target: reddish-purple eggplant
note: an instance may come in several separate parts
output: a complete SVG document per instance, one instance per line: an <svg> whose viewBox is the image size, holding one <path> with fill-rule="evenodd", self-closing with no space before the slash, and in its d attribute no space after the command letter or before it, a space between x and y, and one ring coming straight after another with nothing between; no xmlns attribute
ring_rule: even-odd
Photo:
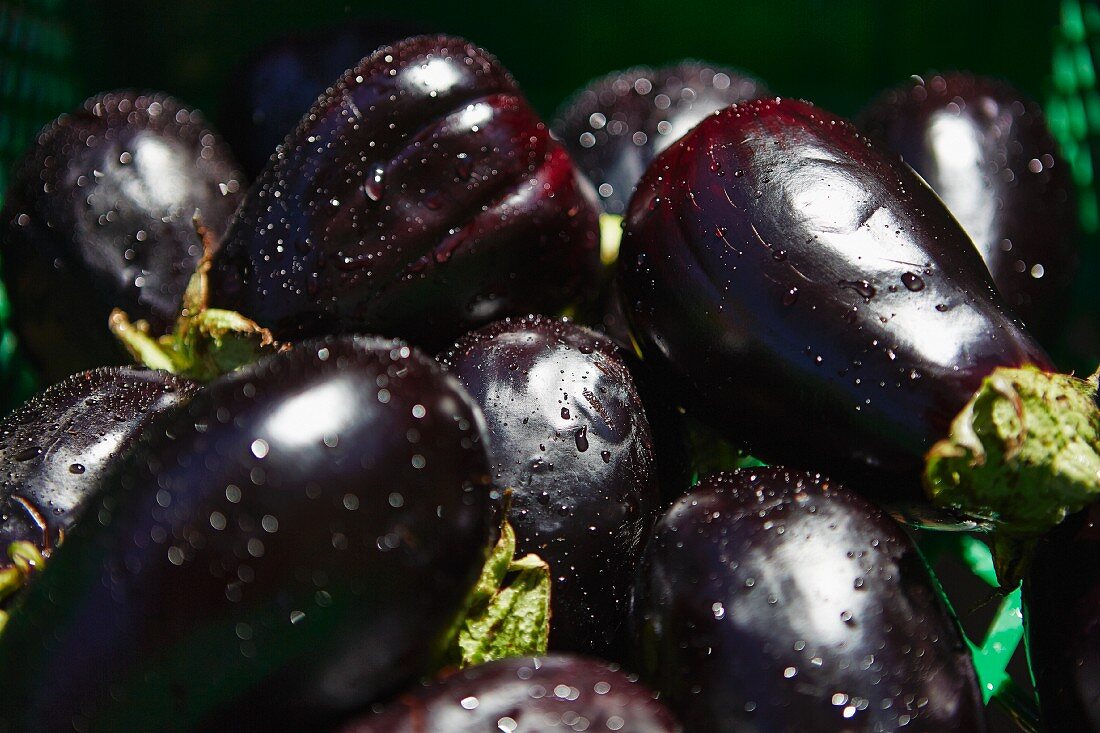
<svg viewBox="0 0 1100 733"><path fill-rule="evenodd" d="M198 113L166 95L113 92L92 97L42 130L11 181L3 212L2 274L12 301L12 325L47 382L57 381L75 372L101 365L123 363L124 353L107 329L108 315L115 306L149 322L154 330L165 331L178 315L183 291L203 251L193 220L197 214L214 232L223 232L243 193L240 174L230 151Z"/></svg>
<svg viewBox="0 0 1100 733"><path fill-rule="evenodd" d="M603 209L610 214L623 214L636 184L654 157L710 114L732 104L769 95L768 89L759 80L736 70L692 61L686 61L656 69L640 67L614 72L596 80L581 90L559 111L553 128L582 170L597 187Z"/></svg>
<svg viewBox="0 0 1100 733"><path fill-rule="evenodd" d="M119 465L143 433L162 416L189 400L197 385L164 372L124 367L104 367L72 376L40 393L0 422L0 553L15 541L29 541L46 555L55 548L74 524L86 500L95 493L105 478ZM0 555L0 570L5 566L6 555Z"/></svg>
<svg viewBox="0 0 1100 733"><path fill-rule="evenodd" d="M640 670L692 733L751 731L814 733L913 730L985 731L984 708L968 648L915 545L890 517L857 494L818 476L774 467L715 474L702 481L659 520L645 552L632 607L632 625L637 635Z"/></svg>
<svg viewBox="0 0 1100 733"><path fill-rule="evenodd" d="M510 314L557 311L586 295L596 284L599 272L597 209L591 189L521 95L514 81L493 56L461 39L426 35L383 47L351 69L318 100L255 183L230 226L211 273L211 305L238 311L285 340L328 332L371 331L440 349L469 329Z"/></svg>
<svg viewBox="0 0 1100 733"><path fill-rule="evenodd" d="M14 611L0 646L0 667L7 671L0 692L0 730L199 730L317 728L425 675L473 585L499 526L499 496L490 485L483 419L474 401L431 359L399 342L369 337L338 337L304 343L223 378L200 391L186 408L145 438L105 486Z"/></svg>
<svg viewBox="0 0 1100 733"><path fill-rule="evenodd" d="M1049 731L1100 731L1100 642L1100 520L1100 504L1095 504L1070 518L1039 541L1023 586L1024 620L1027 631L1028 655L1044 723Z"/></svg>
<svg viewBox="0 0 1100 733"><path fill-rule="evenodd" d="M1055 337L1064 323L1070 290L1076 272L1077 256L1074 246L1074 195L1068 165L1062 160L1037 104L1003 81L966 74L945 74L923 79L916 76L911 84L886 92L863 113L859 125L868 134L896 152L926 180L971 237L1006 301L1041 340Z"/></svg>
<svg viewBox="0 0 1100 733"><path fill-rule="evenodd" d="M1044 352L1008 312L970 240L928 186L893 155L878 150L849 123L804 101L766 100L737 105L708 118L653 162L632 200L619 260L623 299L645 357L664 368L694 408L730 434L747 440L754 453L767 460L822 468L880 496L918 496L922 458L994 367L1053 367Z"/></svg>
<svg viewBox="0 0 1100 733"><path fill-rule="evenodd" d="M480 733L505 730L510 733L551 733L557 731L622 731L630 733L678 733L683 730L651 691L614 665L579 657L557 655L506 659L461 670L407 693L382 711L364 715L339 728L340 733Z"/></svg>
<svg viewBox="0 0 1100 733"><path fill-rule="evenodd" d="M440 359L482 407L490 436L489 452L495 485L512 489L508 518L516 533L518 554L534 552L549 563L553 580L550 648L604 655L611 653L624 626L629 589L642 544L660 505L651 431L631 375L611 340L566 321L533 316L497 322L464 337Z"/></svg>
<svg viewBox="0 0 1100 733"><path fill-rule="evenodd" d="M248 174L255 178L278 147L329 84L366 55L383 45L421 32L409 24L387 20L374 19L346 22L341 25L281 37L254 52L233 73L223 95L219 125L227 141L240 158Z"/></svg>

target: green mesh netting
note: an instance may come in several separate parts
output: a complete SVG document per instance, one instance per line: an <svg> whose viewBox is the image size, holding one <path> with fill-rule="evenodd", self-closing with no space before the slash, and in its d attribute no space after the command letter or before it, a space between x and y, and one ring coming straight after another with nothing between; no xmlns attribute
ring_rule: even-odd
<svg viewBox="0 0 1100 733"><path fill-rule="evenodd" d="M1100 92L1097 85L1096 61L1100 51L1100 6L1088 0L1063 0L1061 4L1061 21L1053 48L1052 87L1046 110L1050 126L1071 166L1079 194L1079 212L1082 229L1091 235L1100 231L1100 203L1098 197L1096 166L1100 155Z"/></svg>

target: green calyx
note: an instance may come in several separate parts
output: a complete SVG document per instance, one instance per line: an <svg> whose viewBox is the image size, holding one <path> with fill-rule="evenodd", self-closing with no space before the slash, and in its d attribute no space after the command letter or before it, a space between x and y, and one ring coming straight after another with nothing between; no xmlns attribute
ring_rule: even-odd
<svg viewBox="0 0 1100 733"><path fill-rule="evenodd" d="M515 656L537 656L546 654L550 627L550 569L548 564L536 555L531 554L515 559L515 534L510 524L505 521L501 534L465 604L465 609L449 636L439 655L438 667L453 666L464 667Z"/></svg>
<svg viewBox="0 0 1100 733"><path fill-rule="evenodd" d="M45 558L35 545L26 541L16 541L9 544L7 552L9 564L0 568L0 606L4 605L12 596L25 586L31 575L41 570L45 563ZM0 632L1 634L8 618L8 614L0 609Z"/></svg>
<svg viewBox="0 0 1100 733"><path fill-rule="evenodd" d="M1013 587L1021 577L1030 545L1043 533L1100 497L1100 411L1096 405L1097 375L1087 380L1026 367L994 369L952 423L949 436L935 444L925 457L924 483L927 494L937 505L950 508L986 525L1001 586Z"/></svg>
<svg viewBox="0 0 1100 733"><path fill-rule="evenodd" d="M281 349L269 331L236 312L209 307L208 277L214 249L213 233L196 221L196 229L203 243L203 255L185 290L181 314L172 333L157 337L150 335L148 325L145 321L131 322L123 311L116 309L111 313L108 326L114 335L137 361L145 366L202 381L208 381L254 361L266 353Z"/></svg>

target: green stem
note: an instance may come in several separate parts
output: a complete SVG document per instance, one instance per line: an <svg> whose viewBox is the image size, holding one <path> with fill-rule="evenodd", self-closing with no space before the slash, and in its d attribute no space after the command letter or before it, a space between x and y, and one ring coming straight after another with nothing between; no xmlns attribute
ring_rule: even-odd
<svg viewBox="0 0 1100 733"><path fill-rule="evenodd" d="M214 242L212 233L196 221L196 229L203 242L204 254L189 282L183 298L180 316L172 333L158 337L150 336L146 322L131 323L125 312L115 309L108 320L111 331L135 359L146 366L202 381L208 381L254 361L264 354L281 348L274 340L270 332L239 313L209 307L209 289L208 276L212 261Z"/></svg>

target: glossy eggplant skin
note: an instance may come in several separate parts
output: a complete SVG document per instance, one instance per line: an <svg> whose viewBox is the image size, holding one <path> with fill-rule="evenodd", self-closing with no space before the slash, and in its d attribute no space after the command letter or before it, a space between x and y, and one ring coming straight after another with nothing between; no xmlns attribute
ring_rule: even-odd
<svg viewBox="0 0 1100 733"><path fill-rule="evenodd" d="M629 591L643 542L661 505L651 429L630 373L611 340L567 321L531 316L497 322L465 336L439 360L466 388L484 411L490 437L490 457L495 485L512 489L508 517L517 535L517 554L535 553L550 564L552 581L550 649L605 656L620 654Z"/></svg>
<svg viewBox="0 0 1100 733"><path fill-rule="evenodd" d="M604 212L623 215L635 186L654 157L710 114L732 104L770 95L762 81L739 71L695 61L683 61L676 64L658 68L638 67L614 72L594 81L575 94L557 114L552 127L579 166L597 188Z"/></svg>
<svg viewBox="0 0 1100 733"><path fill-rule="evenodd" d="M1056 337L1065 317L1078 260L1074 243L1075 221L1074 192L1068 164L1061 158L1038 105L1006 82L986 77L957 73L915 78L910 84L885 92L862 113L858 124L866 133L897 153L925 179L972 238L1003 297L1040 340L1047 344Z"/></svg>
<svg viewBox="0 0 1100 733"><path fill-rule="evenodd" d="M47 555L73 526L85 502L120 463L145 431L166 415L186 403L197 390L197 384L165 372L128 367L103 367L74 375L41 392L0 422L0 551L15 541L29 541ZM0 570L8 563L6 552L0 556Z"/></svg>
<svg viewBox="0 0 1100 733"><path fill-rule="evenodd" d="M641 565L632 613L642 676L659 691L690 733L746 731L814 733L913 730L985 731L984 707L969 651L918 550L896 522L859 495L816 475L772 467L716 474L703 480L658 521Z"/></svg>
<svg viewBox="0 0 1100 733"><path fill-rule="evenodd" d="M653 162L632 200L618 265L623 301L645 358L664 368L692 408L731 436L746 440L753 454L769 461L826 471L878 497L920 497L919 473L923 457L992 368L1028 364L1053 370L1049 358L1006 309L967 236L924 182L893 155L878 150L848 122L800 100L765 100L731 107L707 119Z"/></svg>
<svg viewBox="0 0 1100 733"><path fill-rule="evenodd" d="M140 444L87 510L90 521L78 523L11 617L0 648L1 668L17 671L0 690L0 731L67 730L76 720L81 730L227 730L316 729L426 674L441 637L453 623L499 529L499 493L490 487L483 418L468 394L431 359L399 342L369 337L340 337L306 342L207 385L183 411Z"/></svg>
<svg viewBox="0 0 1100 733"><path fill-rule="evenodd" d="M232 149L237 153L248 175L254 178L261 171L277 148L330 83L366 55L383 45L423 32L410 24L391 20L372 19L352 21L341 25L281 37L252 53L235 71L223 92L219 126Z"/></svg>
<svg viewBox="0 0 1100 733"><path fill-rule="evenodd" d="M183 292L203 250L193 219L197 212L215 233L221 234L243 195L243 178L230 151L199 113L167 95L124 91L99 94L43 128L25 159L16 167L0 218L2 274L12 302L12 325L45 381L50 384L79 371L103 365L125 363L125 354L106 327L111 308L122 308L134 319L146 319L157 333L167 330L179 313Z"/></svg>
<svg viewBox="0 0 1100 733"><path fill-rule="evenodd" d="M212 304L242 312L285 340L331 332L366 331L401 337L428 348L442 349L467 330L510 314L556 312L596 287L599 271L597 216L594 194L496 59L464 40L441 36L422 36L383 47L351 69L315 105L254 184L229 229L211 272Z"/></svg>
<svg viewBox="0 0 1100 733"><path fill-rule="evenodd" d="M534 658L526 657L506 659L466 668L410 691L382 711L365 715L339 727L339 733L479 733L496 730L524 733L619 730L634 733L679 733L682 729L650 690L612 664L562 654Z"/></svg>
<svg viewBox="0 0 1100 733"><path fill-rule="evenodd" d="M1100 505L1094 505L1069 518L1043 538L1036 547L1023 587L1024 615L1030 665L1039 699L1043 721L1049 731L1100 731L1100 703L1095 692L1100 688L1100 630L1097 619L1100 602Z"/></svg>

